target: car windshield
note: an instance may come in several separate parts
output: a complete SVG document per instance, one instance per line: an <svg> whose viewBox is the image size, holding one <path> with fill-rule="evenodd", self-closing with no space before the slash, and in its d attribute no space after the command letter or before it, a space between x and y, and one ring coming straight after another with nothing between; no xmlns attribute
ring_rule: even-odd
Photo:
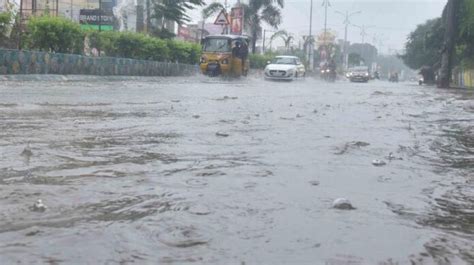
<svg viewBox="0 0 474 265"><path fill-rule="evenodd" d="M206 52L230 52L231 50L229 39L225 38L209 38L204 41L203 47L203 51Z"/></svg>
<svg viewBox="0 0 474 265"><path fill-rule="evenodd" d="M277 57L272 60L272 64L284 64L297 65L296 60L295 58L281 57Z"/></svg>
<svg viewBox="0 0 474 265"><path fill-rule="evenodd" d="M354 68L350 70L351 72L364 73L368 72L368 68L366 67L357 67L359 68Z"/></svg>

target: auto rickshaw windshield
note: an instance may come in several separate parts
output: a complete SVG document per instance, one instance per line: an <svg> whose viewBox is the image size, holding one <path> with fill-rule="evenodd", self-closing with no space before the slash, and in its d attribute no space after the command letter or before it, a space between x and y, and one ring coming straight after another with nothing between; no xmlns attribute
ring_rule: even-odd
<svg viewBox="0 0 474 265"><path fill-rule="evenodd" d="M206 52L230 52L231 50L230 43L229 39L223 38L208 38L210 39L205 39L203 45L203 51Z"/></svg>

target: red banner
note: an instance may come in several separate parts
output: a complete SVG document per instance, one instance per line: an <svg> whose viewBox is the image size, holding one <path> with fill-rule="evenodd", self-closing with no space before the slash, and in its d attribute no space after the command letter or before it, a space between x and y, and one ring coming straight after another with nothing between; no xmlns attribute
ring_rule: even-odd
<svg viewBox="0 0 474 265"><path fill-rule="evenodd" d="M242 7L233 7L231 13L231 34L240 35L242 35L243 31L244 11Z"/></svg>

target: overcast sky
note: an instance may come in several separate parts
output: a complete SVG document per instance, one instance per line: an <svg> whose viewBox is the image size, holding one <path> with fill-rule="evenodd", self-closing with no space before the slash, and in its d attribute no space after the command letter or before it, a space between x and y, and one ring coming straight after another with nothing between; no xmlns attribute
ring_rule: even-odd
<svg viewBox="0 0 474 265"><path fill-rule="evenodd" d="M361 11L362 13L351 17L351 22L356 25L360 26L364 25L368 27L366 31L368 34L365 41L373 44L376 40L376 46L381 48L383 53L387 53L390 50L398 50L402 49L409 33L426 20L440 16L447 0L330 0L331 6L328 11L328 27L337 33L338 38L344 39L344 26L342 23L345 17L335 12L356 11ZM310 9L310 0L285 0L285 7L283 10L283 24L279 27L299 36L304 35L308 35L309 31ZM313 34L322 32L324 27L324 9L322 5L323 0L313 0ZM360 34L361 30L355 27L349 26L348 40L352 42L362 42L362 38ZM199 19L199 16L196 11L192 18ZM237 2L236 0L228 0L229 4L233 4ZM224 0L215 0L218 2L224 3ZM208 2L213 2L213 0L208 0ZM269 26L264 28L271 29Z"/></svg>

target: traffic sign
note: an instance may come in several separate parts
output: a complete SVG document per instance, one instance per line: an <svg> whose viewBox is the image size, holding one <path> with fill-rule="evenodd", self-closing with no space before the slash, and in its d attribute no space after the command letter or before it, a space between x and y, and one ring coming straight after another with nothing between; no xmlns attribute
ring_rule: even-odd
<svg viewBox="0 0 474 265"><path fill-rule="evenodd" d="M228 19L227 13L226 10L223 9L220 13L216 19L214 23L216 25L229 25L230 23Z"/></svg>

